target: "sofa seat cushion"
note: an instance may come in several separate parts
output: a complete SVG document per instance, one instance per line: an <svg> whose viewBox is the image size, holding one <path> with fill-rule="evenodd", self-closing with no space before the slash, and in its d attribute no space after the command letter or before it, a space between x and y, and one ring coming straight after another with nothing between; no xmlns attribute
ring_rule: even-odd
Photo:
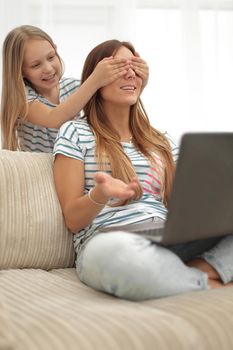
<svg viewBox="0 0 233 350"><path fill-rule="evenodd" d="M202 347L197 347L196 349L217 350L229 350L233 349L233 287L227 287L223 288L213 289L207 291L187 293L171 298L163 298L159 300L146 301L148 306L159 310L172 313L193 326L198 333L202 341L201 340ZM190 345L187 349L195 349L195 347Z"/></svg>
<svg viewBox="0 0 233 350"><path fill-rule="evenodd" d="M35 350L40 349L53 350L85 350L152 350L169 350L173 349L184 350L217 350L232 349L228 347L218 346L221 340L225 345L229 340L233 341L231 330L233 326L233 290L227 288L219 292L213 291L190 293L186 295L157 300L141 302L132 302L115 298L111 296L91 289L79 281L74 269L59 269L48 272L40 269L25 269L21 270L10 270L0 271L0 292L4 294L11 323L11 328L17 344L17 350ZM230 331L228 339L224 339L223 325ZM215 311L220 313L212 317ZM211 336L212 340L208 340Z"/></svg>
<svg viewBox="0 0 233 350"><path fill-rule="evenodd" d="M0 349L3 350L14 350L16 344L15 343L13 333L13 328L9 318L10 316L7 309L7 303L6 303L4 295L0 292Z"/></svg>

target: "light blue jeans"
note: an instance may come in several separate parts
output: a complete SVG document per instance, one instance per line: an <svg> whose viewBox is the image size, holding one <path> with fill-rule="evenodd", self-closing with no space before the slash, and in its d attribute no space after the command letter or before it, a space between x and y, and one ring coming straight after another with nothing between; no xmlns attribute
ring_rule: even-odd
<svg viewBox="0 0 233 350"><path fill-rule="evenodd" d="M185 262L189 261L199 256L203 258L217 270L223 282L226 283L233 280L233 236L229 236L222 238L214 238L164 247L153 242L139 234L117 231L113 232L103 233L100 232L92 237L83 248L77 259L77 270L80 280L87 285L93 288L113 295L122 298L136 301L169 296L190 291L196 291L208 289L208 279L207 274L197 269L186 266Z"/></svg>

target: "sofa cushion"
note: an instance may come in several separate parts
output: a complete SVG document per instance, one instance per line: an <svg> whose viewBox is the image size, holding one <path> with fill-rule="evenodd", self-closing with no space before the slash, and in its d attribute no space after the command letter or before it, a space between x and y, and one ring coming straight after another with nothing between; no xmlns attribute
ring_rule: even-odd
<svg viewBox="0 0 233 350"><path fill-rule="evenodd" d="M14 336L17 342L17 350L36 350L40 349L53 350L94 350L153 350L232 350L233 338L232 328L233 324L233 288L224 288L198 292L187 293L177 296L140 302L133 302L116 298L110 295L93 290L80 282L74 269L57 269L49 272L38 269L24 269L18 270L0 271L0 289L5 297Z"/></svg>
<svg viewBox="0 0 233 350"><path fill-rule="evenodd" d="M52 155L41 153L17 152L1 150L0 155L0 249L0 269L19 268L36 268L47 269L67 267L72 267L74 263L73 239L72 235L65 226L64 221L54 185L52 166L53 164Z"/></svg>
<svg viewBox="0 0 233 350"><path fill-rule="evenodd" d="M0 349L3 350L13 350L14 348L14 341L11 324L10 325L9 315L7 311L7 304L5 303L5 299L1 293L0 294Z"/></svg>
<svg viewBox="0 0 233 350"><path fill-rule="evenodd" d="M4 293L7 302L12 324L12 329L17 342L17 350L34 350L38 349L61 350L67 349L72 350L82 349L89 350L119 350L123 349L132 350L149 350L153 349L160 350L177 349L181 350L194 349L203 350L198 332L193 328L191 324L178 317L174 313L159 311L155 308L149 307L144 302L136 303L116 298L94 290L86 286L79 281L74 269L66 269L49 272L38 269L25 269L19 270L0 271L0 288ZM190 341L193 346L189 347Z"/></svg>

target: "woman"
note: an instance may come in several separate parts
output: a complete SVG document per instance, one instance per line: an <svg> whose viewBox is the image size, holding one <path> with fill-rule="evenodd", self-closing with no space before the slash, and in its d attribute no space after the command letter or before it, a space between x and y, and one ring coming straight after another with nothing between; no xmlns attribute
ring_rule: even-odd
<svg viewBox="0 0 233 350"><path fill-rule="evenodd" d="M84 108L84 118L66 123L60 129L54 148L55 161L54 166L55 184L67 226L75 235L75 247L77 255L77 271L80 279L86 284L96 289L130 300L141 300L171 295L193 290L206 290L213 276L208 276L208 271L202 271L202 265L216 272L208 263L201 259L201 268L189 267L181 260L183 251L188 261L212 247L219 239L197 242L193 250L193 244L165 247L157 245L141 235L123 231L114 231L114 226L134 226L142 227L145 222L165 220L175 166L174 161L177 149L169 138L151 126L139 97L142 89L142 79L130 65L125 75L97 91ZM101 59L110 56L119 59L125 59L130 62L136 53L131 43L109 40L92 49L85 62L82 77L82 83L87 79ZM200 265L199 258L192 263Z"/></svg>

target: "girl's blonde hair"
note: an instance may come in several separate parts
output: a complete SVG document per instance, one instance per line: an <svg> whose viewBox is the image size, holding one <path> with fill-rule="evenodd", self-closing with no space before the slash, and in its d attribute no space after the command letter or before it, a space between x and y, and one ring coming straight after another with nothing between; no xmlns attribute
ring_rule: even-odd
<svg viewBox="0 0 233 350"><path fill-rule="evenodd" d="M62 68L62 62L56 50L56 46L49 35L39 28L29 25L23 25L10 31L6 37L3 44L3 54L2 87L1 110L0 121L1 119L2 148L12 150L21 149L17 135L17 126L20 119L24 119L27 114L27 110L28 106L24 80L23 78L22 69L24 57L25 46L29 39L36 39L47 40L54 49L61 63ZM30 85L30 82L26 82Z"/></svg>
<svg viewBox="0 0 233 350"><path fill-rule="evenodd" d="M109 125L103 108L101 96L98 90L89 101L84 108L84 113L96 137L96 158L101 170L106 170L109 162L113 177L120 179L127 183L137 175L129 158L124 152L120 139L120 135ZM151 126L146 112L140 99L130 108L130 117L129 122L134 144L141 153L147 157L151 164L151 167L155 166L158 167L155 157L155 153L159 156L164 166L162 184L161 190L164 204L167 206L172 184L175 167L170 144L166 137L160 132ZM90 75L98 63L105 57L113 56L122 46L126 47L135 55L135 50L131 43L114 40L110 40L102 43L94 48L87 57L83 69L81 83L83 83ZM140 185L136 192L136 198L138 198L143 194ZM125 204L128 202L119 202L118 205Z"/></svg>

